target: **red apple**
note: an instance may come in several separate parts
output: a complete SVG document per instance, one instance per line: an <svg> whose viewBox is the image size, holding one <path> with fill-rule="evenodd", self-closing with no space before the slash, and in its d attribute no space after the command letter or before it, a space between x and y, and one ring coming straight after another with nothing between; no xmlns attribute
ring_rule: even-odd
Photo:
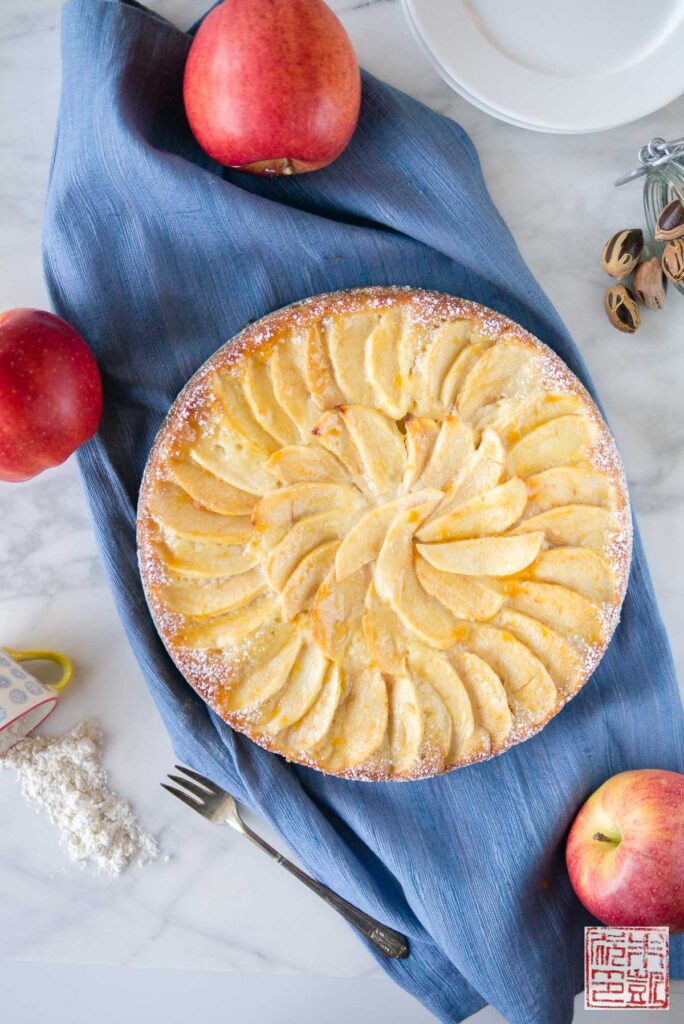
<svg viewBox="0 0 684 1024"><path fill-rule="evenodd" d="M22 481L64 461L78 446L93 435L97 428L102 410L102 391L100 375L93 355L80 335L67 323L51 313L32 309L13 309L0 315L0 481Z"/></svg>
<svg viewBox="0 0 684 1024"><path fill-rule="evenodd" d="M622 772L607 780L584 804L573 823L567 842L566 857L571 882L579 898L587 909L604 924L620 926L669 926L672 933L684 930L684 775L670 771L651 769Z"/></svg>
<svg viewBox="0 0 684 1024"><path fill-rule="evenodd" d="M185 106L190 126L200 145L216 162L254 174L273 175L312 171L330 164L347 146L358 120L361 90L359 69L350 40L337 17L322 0L225 0L206 16L192 43L185 68L184 89Z"/></svg>

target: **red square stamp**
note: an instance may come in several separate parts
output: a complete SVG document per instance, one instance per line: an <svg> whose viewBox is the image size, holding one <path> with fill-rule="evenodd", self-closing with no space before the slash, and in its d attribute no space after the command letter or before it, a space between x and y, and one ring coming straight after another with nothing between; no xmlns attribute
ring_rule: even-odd
<svg viewBox="0 0 684 1024"><path fill-rule="evenodd" d="M585 927L585 1009L669 1009L669 929L665 927Z"/></svg>

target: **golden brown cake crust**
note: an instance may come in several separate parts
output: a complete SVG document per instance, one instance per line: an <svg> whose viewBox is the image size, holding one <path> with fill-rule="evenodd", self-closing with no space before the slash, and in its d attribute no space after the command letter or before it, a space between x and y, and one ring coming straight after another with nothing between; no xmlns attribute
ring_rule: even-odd
<svg viewBox="0 0 684 1024"><path fill-rule="evenodd" d="M631 553L631 522L627 490L622 464L610 432L584 387L552 350L509 319L478 304L440 293L396 287L375 287L324 294L285 307L248 326L212 356L189 381L171 407L151 450L141 486L138 510L138 540L139 562L145 594L157 629L171 657L183 675L209 706L235 729L267 749L283 754L289 759L340 777L369 780L425 778L497 755L538 732L586 682L602 656L617 624L627 584ZM257 729L250 709L231 709L226 695L249 663L250 649L196 647L183 641L188 617L169 606L169 579L175 577L159 547L163 520L153 506L156 487L172 478L172 468L211 427L218 413L213 384L217 377L240 381L249 357L267 361L277 346L309 329L354 314L376 314L380 317L399 307L414 330L427 335L454 321L466 320L485 348L498 344L502 336L539 357L542 381L538 391L576 397L593 432L591 452L584 462L604 478L610 491L611 536L600 557L609 565L614 586L610 599L601 602L601 639L578 643L581 664L568 687L558 686L552 705L526 722L524 713L514 714L511 726L499 740L474 719L484 739L471 735L470 747L451 759L438 751L434 756L424 736L421 756L398 770L388 753L387 738L363 762L337 770L334 751L319 755L322 746L299 750L284 748L279 736ZM488 641L488 620L464 623L453 649L456 660L475 648L480 656ZM515 588L524 573L515 573L495 583L503 597L502 611L517 614L515 600L529 600L523 580L523 598L517 598ZM248 533L250 513L233 517L237 537L243 527ZM219 550L227 555L241 544L239 540ZM450 412L436 414L437 425ZM479 645L472 649L470 636L475 636ZM267 599L258 591L254 602ZM331 411L339 404L332 395ZM505 535L517 534L519 524ZM389 687L388 672L381 672Z"/></svg>

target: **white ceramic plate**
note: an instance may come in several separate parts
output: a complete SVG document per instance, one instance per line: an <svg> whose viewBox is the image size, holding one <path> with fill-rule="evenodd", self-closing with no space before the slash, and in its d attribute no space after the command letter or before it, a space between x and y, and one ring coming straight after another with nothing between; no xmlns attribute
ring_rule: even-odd
<svg viewBox="0 0 684 1024"><path fill-rule="evenodd" d="M636 120L669 103L684 92L684 0L403 0L409 23L440 74L459 93L486 112L517 125L541 131L572 133L599 131Z"/></svg>

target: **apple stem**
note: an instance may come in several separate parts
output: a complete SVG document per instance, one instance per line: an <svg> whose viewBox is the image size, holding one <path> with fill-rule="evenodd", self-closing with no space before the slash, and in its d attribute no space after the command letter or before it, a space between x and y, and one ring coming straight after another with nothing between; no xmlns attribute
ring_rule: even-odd
<svg viewBox="0 0 684 1024"><path fill-rule="evenodd" d="M601 832L596 832L593 836L594 840L598 841L611 843L617 845L617 841Z"/></svg>

